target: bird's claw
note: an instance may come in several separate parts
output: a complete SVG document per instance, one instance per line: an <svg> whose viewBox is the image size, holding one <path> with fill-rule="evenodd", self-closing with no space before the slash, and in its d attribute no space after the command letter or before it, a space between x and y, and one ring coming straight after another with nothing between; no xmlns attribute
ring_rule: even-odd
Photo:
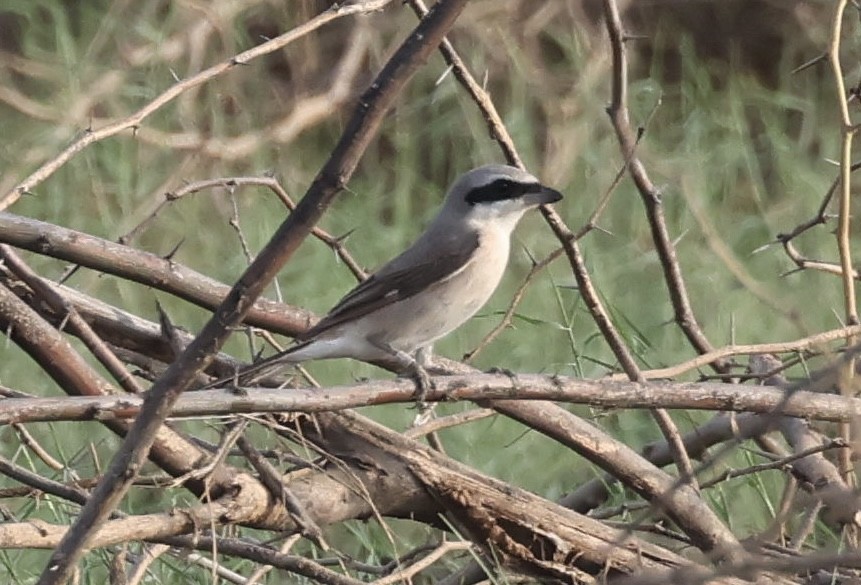
<svg viewBox="0 0 861 585"><path fill-rule="evenodd" d="M416 386L414 394L415 402L416 402L415 406L418 410L423 411L427 410L428 406L425 401L428 392L435 389L435 384L424 368L417 367L411 376L415 382Z"/></svg>
<svg viewBox="0 0 861 585"><path fill-rule="evenodd" d="M416 384L416 388L414 393L415 403L413 407L417 412L412 426L419 426L429 421L433 415L433 404L428 404L425 400L429 391L435 390L436 386L434 382L423 368L418 366L412 376Z"/></svg>

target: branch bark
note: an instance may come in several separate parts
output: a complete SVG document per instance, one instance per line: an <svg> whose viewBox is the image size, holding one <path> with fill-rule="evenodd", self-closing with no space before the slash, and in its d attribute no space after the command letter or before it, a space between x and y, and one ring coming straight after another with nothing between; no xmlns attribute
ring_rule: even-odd
<svg viewBox="0 0 861 585"><path fill-rule="evenodd" d="M470 374L434 377L435 388L428 391L427 400L431 402L475 401L493 407L496 400L506 400L506 414L517 417L517 401L550 401L585 405L605 409L623 408L638 409L663 408L771 414L777 409L781 415L812 420L845 421L854 419L861 410L861 398L799 390L788 397L782 388L715 383L655 382L640 383L623 381L593 380L533 374L519 374L514 382L508 376L492 374ZM289 390L265 388L243 388L241 393L228 389L201 390L184 394L172 406L169 417L187 417L288 412L315 413L394 403L412 403L415 386L408 380L370 380L352 385L323 388L293 388ZM119 420L138 417L144 398L132 395L78 397L12 398L0 401L0 424L84 420Z"/></svg>

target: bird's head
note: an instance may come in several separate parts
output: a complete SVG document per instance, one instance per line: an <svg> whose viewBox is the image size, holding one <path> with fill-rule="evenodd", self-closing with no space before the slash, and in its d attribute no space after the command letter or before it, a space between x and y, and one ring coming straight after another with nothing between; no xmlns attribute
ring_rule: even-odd
<svg viewBox="0 0 861 585"><path fill-rule="evenodd" d="M543 186L536 177L527 172L515 167L497 164L490 164L468 171L457 179L449 190L445 204L445 211L463 218L471 223L481 226L493 223L511 231L525 212L540 205L557 202L562 199L562 194L551 188Z"/></svg>

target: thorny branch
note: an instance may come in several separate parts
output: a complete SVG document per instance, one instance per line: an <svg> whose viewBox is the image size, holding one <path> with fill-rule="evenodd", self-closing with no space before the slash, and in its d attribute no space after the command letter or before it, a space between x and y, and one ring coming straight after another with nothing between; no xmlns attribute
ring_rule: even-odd
<svg viewBox="0 0 861 585"><path fill-rule="evenodd" d="M644 166L635 152L637 137L631 126L627 103L628 82L627 77L626 36L615 0L603 0L605 22L613 55L613 87L611 101L608 112L621 147L623 157L627 160L629 173L640 194L645 207L656 250L660 259L669 295L674 309L676 322L698 353L703 354L710 352L713 348L703 332L693 311L679 262L667 227L662 205L661 194L649 177ZM727 367L719 360L711 364L719 372L724 372Z"/></svg>
<svg viewBox="0 0 861 585"><path fill-rule="evenodd" d="M367 0L341 6L335 5L315 18L281 35L209 68L183 81L179 81L156 98L150 101L141 109L125 118L98 129L90 130L55 157L48 161L17 185L0 199L0 210L6 209L13 204L24 194L30 192L64 165L73 157L91 145L128 129L135 129L149 116L190 89L202 85L236 67L246 64L255 59L278 50L334 20L347 16L379 10L392 0Z"/></svg>
<svg viewBox="0 0 861 585"><path fill-rule="evenodd" d="M520 374L515 381L505 375L475 373L440 377L436 388L428 391L428 402L487 401L499 400L514 401L546 400L591 406L602 409L633 408L655 408L768 413L779 407L784 415L827 421L849 421L861 406L861 399L798 389L789 400L783 391L733 384L714 383L652 382L647 383L603 380L584 380L553 375ZM170 418L289 412L302 413L328 412L383 404L410 403L414 389L409 380L374 380L351 385L322 388L291 388L289 393L277 388L243 388L243 395L238 395L227 389L200 390L183 396L171 407ZM40 398L6 398L0 411L0 425L51 421L118 420L134 418L139 412L144 399L139 396L118 395L110 396ZM511 403L508 410L517 410Z"/></svg>
<svg viewBox="0 0 861 585"><path fill-rule="evenodd" d="M164 199L152 212L129 231L118 239L118 243L125 245L145 232L147 226L154 222L159 214L174 202L189 195L195 194L207 189L223 188L232 192L236 189L249 186L262 186L271 190L289 211L294 211L296 204L276 177L263 176L261 177L229 177L191 182L164 194ZM362 269L343 244L343 237L334 236L316 226L311 229L311 234L332 249L338 257L359 281L367 277L367 273Z"/></svg>

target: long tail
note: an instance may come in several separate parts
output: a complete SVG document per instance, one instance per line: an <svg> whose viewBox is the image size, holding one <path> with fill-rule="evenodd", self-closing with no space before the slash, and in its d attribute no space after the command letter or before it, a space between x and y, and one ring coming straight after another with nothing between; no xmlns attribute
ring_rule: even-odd
<svg viewBox="0 0 861 585"><path fill-rule="evenodd" d="M206 389L221 387L228 385L239 386L251 385L257 381L279 373L286 364L298 363L303 360L291 360L290 358L293 353L307 346L312 341L305 341L292 346L285 350L274 355L253 363L239 370L233 376L222 378L207 384L201 388Z"/></svg>

